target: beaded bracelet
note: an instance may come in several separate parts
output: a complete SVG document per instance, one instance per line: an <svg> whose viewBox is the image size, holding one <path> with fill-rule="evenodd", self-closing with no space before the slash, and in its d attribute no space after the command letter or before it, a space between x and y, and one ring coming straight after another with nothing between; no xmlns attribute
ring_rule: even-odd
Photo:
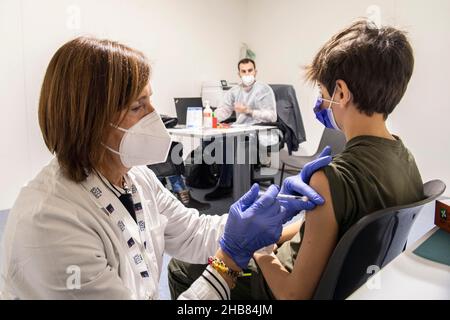
<svg viewBox="0 0 450 320"><path fill-rule="evenodd" d="M208 258L208 264L212 266L215 270L221 273L227 274L229 276L234 280L232 281L236 281L237 278L242 276L246 276L248 274L244 274L241 270L240 272L236 271L233 270L226 266L226 265L223 261L216 257L212 256Z"/></svg>

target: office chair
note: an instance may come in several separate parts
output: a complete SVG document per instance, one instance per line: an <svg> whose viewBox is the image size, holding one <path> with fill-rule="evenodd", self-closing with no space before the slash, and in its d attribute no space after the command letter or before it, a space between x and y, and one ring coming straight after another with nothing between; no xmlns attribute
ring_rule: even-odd
<svg viewBox="0 0 450 320"><path fill-rule="evenodd" d="M327 145L331 147L332 153L333 156L339 153L344 149L346 142L345 137L343 133L337 130L325 128L322 135L319 145L316 152L311 156L289 156L287 150L280 150L280 160L282 165L280 179L280 185L282 185L285 170L286 166L288 166L299 170L303 168L305 164L317 158L317 157L323 149Z"/></svg>
<svg viewBox="0 0 450 320"><path fill-rule="evenodd" d="M278 153L286 144L286 146L290 153L298 150L298 145L306 140L305 131L299 105L294 87L292 85L280 84L270 84L275 96L276 104L277 120L273 123L263 123L263 125L269 125L276 126L279 130L280 135L279 143L272 146L266 147L268 151ZM274 183L274 176L257 176L255 173L255 166L252 167L251 174L252 182L267 182ZM258 145L259 148L265 148L261 145Z"/></svg>
<svg viewBox="0 0 450 320"><path fill-rule="evenodd" d="M364 217L349 229L340 240L329 260L316 289L313 299L320 300L329 300L334 299L341 300L346 298L366 282L371 275L368 271L368 266L377 266L381 268L389 263L405 249L408 236L414 221L424 205L434 200L442 194L447 186L440 180L433 180L424 184L424 191L425 199L411 204L383 209Z"/></svg>

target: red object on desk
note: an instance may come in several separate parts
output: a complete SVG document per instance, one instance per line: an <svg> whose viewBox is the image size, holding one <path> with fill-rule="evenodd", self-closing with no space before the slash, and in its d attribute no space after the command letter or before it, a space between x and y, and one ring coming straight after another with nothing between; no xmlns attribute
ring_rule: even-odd
<svg viewBox="0 0 450 320"><path fill-rule="evenodd" d="M216 118L213 114L212 123L212 128L217 128L217 116Z"/></svg>
<svg viewBox="0 0 450 320"><path fill-rule="evenodd" d="M231 127L231 125L227 123L221 123L217 124L217 126L218 128L227 129Z"/></svg>
<svg viewBox="0 0 450 320"><path fill-rule="evenodd" d="M448 232L450 232L450 201L441 201L437 200L436 202L435 211L435 225L444 230Z"/></svg>

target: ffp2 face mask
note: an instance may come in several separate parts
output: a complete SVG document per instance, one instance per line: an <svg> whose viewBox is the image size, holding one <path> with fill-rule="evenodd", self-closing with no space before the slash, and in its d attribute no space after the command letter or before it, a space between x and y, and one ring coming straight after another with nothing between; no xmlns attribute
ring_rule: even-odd
<svg viewBox="0 0 450 320"><path fill-rule="evenodd" d="M246 75L241 77L242 81L242 83L246 86L251 86L255 81L255 76L251 75Z"/></svg>
<svg viewBox="0 0 450 320"><path fill-rule="evenodd" d="M108 146L104 146L109 150L114 153L119 155L122 163L125 167L130 168L134 166L149 165L164 162L167 158L168 153L171 145L171 138L160 117L155 111L153 111L144 117L131 127L129 129L125 129L118 126L112 125L115 128L125 133L123 136L119 147L119 151L114 150Z"/></svg>

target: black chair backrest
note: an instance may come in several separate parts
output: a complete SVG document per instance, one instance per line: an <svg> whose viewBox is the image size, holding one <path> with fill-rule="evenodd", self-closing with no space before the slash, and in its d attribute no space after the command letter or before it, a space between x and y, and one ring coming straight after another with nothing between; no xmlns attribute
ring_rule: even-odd
<svg viewBox="0 0 450 320"><path fill-rule="evenodd" d="M345 135L341 132L337 130L326 128L325 128L322 135L319 145L318 149L315 156L317 156L323 149L327 145L331 147L332 153L333 156L343 151L346 143Z"/></svg>
<svg viewBox="0 0 450 320"><path fill-rule="evenodd" d="M281 120L288 126L292 129L297 141L297 145L305 141L306 141L306 137L305 130L296 94L294 87L292 85L280 84L270 84L275 96L278 119L277 121Z"/></svg>
<svg viewBox="0 0 450 320"><path fill-rule="evenodd" d="M380 210L366 216L359 221L348 230L338 243L324 271L315 292L314 298L319 300L344 299L365 283L372 274L372 267L382 268L402 252L405 248L408 236L414 221L423 206L440 196L445 190L445 184L439 180L434 180L424 184L425 199L409 205L399 206Z"/></svg>

